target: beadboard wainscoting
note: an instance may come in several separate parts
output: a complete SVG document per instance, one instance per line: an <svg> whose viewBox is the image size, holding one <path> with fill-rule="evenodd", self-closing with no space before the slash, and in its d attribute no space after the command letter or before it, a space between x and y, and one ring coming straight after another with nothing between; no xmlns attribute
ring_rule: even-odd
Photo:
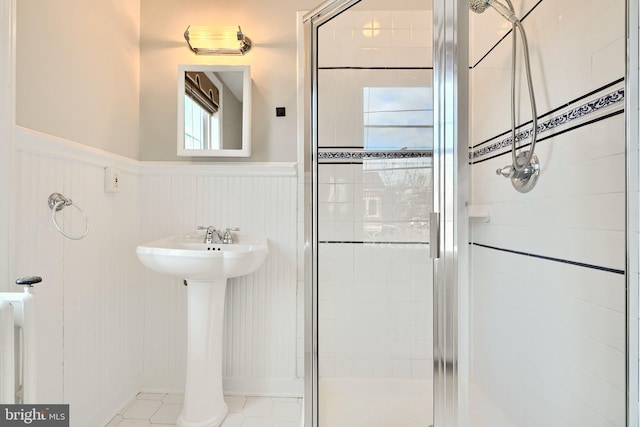
<svg viewBox="0 0 640 427"><path fill-rule="evenodd" d="M74 426L94 426L111 417L138 389L138 377L143 367L142 352L145 295L142 280L142 268L135 257L140 219L138 204L138 166L136 162L43 134L18 128L15 158L16 183L15 224L15 270L17 277L32 274L43 276L43 282L35 286L37 310L38 360L38 401L45 403L68 403L72 412ZM73 241L65 238L54 227L46 200L55 191L71 198L87 213L90 233L83 240ZM60 225L73 234L84 224L81 216L73 208L66 208L57 214ZM121 172L121 191L116 194L104 193L104 166L118 167Z"/></svg>
<svg viewBox="0 0 640 427"><path fill-rule="evenodd" d="M182 391L186 366L186 287L179 281L157 275L141 266L134 251L139 243L167 235L192 232L197 225L234 226L269 237L270 253L264 265L252 275L230 280L226 304L223 375L227 394L302 396L302 382L296 378L296 173L295 164L211 164L180 162L142 163L28 129L17 128L15 163L16 176L15 229L15 275L38 274L45 280L35 290L38 300L38 360L38 400L48 403L70 403L74 426L103 425L139 391ZM64 238L53 225L47 199L52 192L60 192L82 207L89 219L89 233L85 239L75 241ZM72 208L57 213L63 229L73 233L82 226L82 217ZM120 192L104 192L104 167L120 169Z"/></svg>

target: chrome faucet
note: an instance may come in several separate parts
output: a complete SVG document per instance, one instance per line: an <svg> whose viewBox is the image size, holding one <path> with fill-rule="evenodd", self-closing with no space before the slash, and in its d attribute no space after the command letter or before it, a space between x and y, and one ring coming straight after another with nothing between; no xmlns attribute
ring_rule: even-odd
<svg viewBox="0 0 640 427"><path fill-rule="evenodd" d="M233 238L232 231L239 231L239 228L226 228L223 234L221 231L216 230L214 226L198 226L197 229L200 230L206 230L205 235L203 242L206 244L222 243L223 244L233 244Z"/></svg>

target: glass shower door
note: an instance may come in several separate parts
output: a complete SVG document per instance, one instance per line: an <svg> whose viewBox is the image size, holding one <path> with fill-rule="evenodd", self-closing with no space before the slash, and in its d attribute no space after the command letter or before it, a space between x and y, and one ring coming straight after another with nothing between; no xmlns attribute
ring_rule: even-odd
<svg viewBox="0 0 640 427"><path fill-rule="evenodd" d="M316 410L311 425L326 427L426 427L432 424L432 292L432 262L429 256L429 215L432 210L433 121L432 14L428 1L420 4L399 1L392 4L364 0L343 5L313 17L318 29L309 36L317 42L311 56L314 79L313 96L315 128L312 147L313 243L315 263L313 286L315 383L313 389Z"/></svg>

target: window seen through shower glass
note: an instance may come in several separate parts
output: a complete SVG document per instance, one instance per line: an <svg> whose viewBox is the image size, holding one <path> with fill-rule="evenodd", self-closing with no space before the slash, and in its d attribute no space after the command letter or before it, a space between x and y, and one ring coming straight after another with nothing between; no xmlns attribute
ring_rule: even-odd
<svg viewBox="0 0 640 427"><path fill-rule="evenodd" d="M365 87L363 90L364 148L372 150L405 149L432 149L433 133L433 122L432 89L428 87Z"/></svg>

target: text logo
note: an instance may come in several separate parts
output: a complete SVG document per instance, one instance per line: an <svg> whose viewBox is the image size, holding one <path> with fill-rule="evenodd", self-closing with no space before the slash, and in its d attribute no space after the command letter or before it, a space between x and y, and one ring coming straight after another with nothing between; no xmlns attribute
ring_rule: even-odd
<svg viewBox="0 0 640 427"><path fill-rule="evenodd" d="M69 404L43 405L15 405L0 405L0 426L5 427L23 426L44 427L69 427Z"/></svg>

